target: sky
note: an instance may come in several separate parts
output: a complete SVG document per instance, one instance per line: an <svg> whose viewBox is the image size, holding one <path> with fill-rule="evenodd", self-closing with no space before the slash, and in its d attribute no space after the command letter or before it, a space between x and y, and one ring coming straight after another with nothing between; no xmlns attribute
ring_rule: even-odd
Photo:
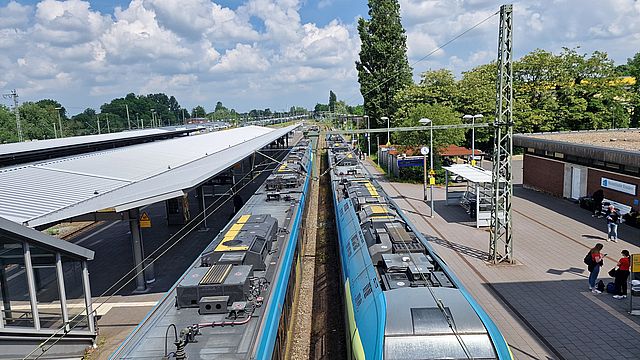
<svg viewBox="0 0 640 360"><path fill-rule="evenodd" d="M354 63L358 58L360 43L357 31L357 18L369 16L366 0L170 0L64 1L0 0L0 91L17 90L21 102L48 98L58 100L72 115L132 92L142 94L163 92L176 97L181 105L189 109L199 104L212 111L217 101L242 112L257 109L287 110L294 105L312 109L316 103L327 103L330 89L351 106L362 102ZM523 0L514 2L514 50L516 59L537 48L558 52L565 46L585 53L604 50L619 65L640 50L640 0ZM400 0L402 23L406 30L409 62L413 65L415 81L425 70L447 68L457 75L496 58L499 16L490 16L499 10L500 2L488 0ZM489 17L485 22L429 57L423 58L439 46ZM10 105L10 100L0 99L1 104Z"/></svg>

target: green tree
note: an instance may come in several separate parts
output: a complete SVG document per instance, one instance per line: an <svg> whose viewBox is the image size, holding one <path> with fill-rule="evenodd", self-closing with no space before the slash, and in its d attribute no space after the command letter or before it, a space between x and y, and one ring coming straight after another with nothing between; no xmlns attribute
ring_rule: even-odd
<svg viewBox="0 0 640 360"><path fill-rule="evenodd" d="M314 111L317 113L329 111L329 105L325 104L323 104L317 103L314 108Z"/></svg>
<svg viewBox="0 0 640 360"><path fill-rule="evenodd" d="M330 111L332 112L336 112L336 108L337 97L334 92L330 90L329 99L329 103L328 103Z"/></svg>
<svg viewBox="0 0 640 360"><path fill-rule="evenodd" d="M461 114L457 112L450 106L435 103L437 104L418 104L407 110L407 115L402 121L401 126L421 126L419 119L426 118L433 120L433 125L458 124L462 123ZM434 146L434 150L451 144L458 145L463 144L465 137L465 133L464 129L435 130L433 142ZM408 145L428 145L430 135L428 130L430 126L424 126L425 131L417 131L397 133L392 134L393 144Z"/></svg>
<svg viewBox="0 0 640 360"><path fill-rule="evenodd" d="M493 123L495 117L496 97L496 87L497 67L495 62L478 66L471 70L463 73L462 79L457 84L459 90L456 109L459 113L472 115L483 114L483 119L475 119L476 123L481 122ZM493 130L488 128L479 128L475 130L475 147L487 151L492 147L491 138L493 134ZM472 139L471 130L466 130L466 144L470 149Z"/></svg>
<svg viewBox="0 0 640 360"><path fill-rule="evenodd" d="M561 62L562 80L568 79L556 88L556 96L559 105L555 117L558 125L556 130L574 130L599 129L613 127L625 127L629 125L630 100L632 96L622 83L618 82L618 74L613 62L605 52L594 51L589 57L585 54L578 54L576 50L565 48L559 56Z"/></svg>
<svg viewBox="0 0 640 360"><path fill-rule="evenodd" d="M74 136L84 135L97 134L97 122L96 111L90 108L86 108L82 113L72 116L69 122L69 128L71 132ZM135 117L132 119L135 120Z"/></svg>
<svg viewBox="0 0 640 360"><path fill-rule="evenodd" d="M412 83L412 71L407 59L406 35L400 20L399 4L397 0L368 0L370 20L359 18L358 23L358 30L361 41L361 48L356 66L361 93L364 99L364 105L365 113L371 117L372 128L386 126L380 118L384 116L390 116L396 112L397 107L393 100L396 93Z"/></svg>
<svg viewBox="0 0 640 360"><path fill-rule="evenodd" d="M18 142L18 137L15 116L14 112L5 106L0 104L0 143Z"/></svg>
<svg viewBox="0 0 640 360"><path fill-rule="evenodd" d="M630 120L630 127L640 127L640 52L635 54L633 58L628 58L627 63L618 67L618 73L623 76L633 77L633 80L629 79L631 84L626 86L628 87L630 94L629 102L632 109Z"/></svg>
<svg viewBox="0 0 640 360"><path fill-rule="evenodd" d="M417 104L440 104L446 106L455 108L459 95L458 85L452 73L449 70L442 69L438 70L432 70L422 73L420 83L416 85L412 84L397 92L394 99L398 109L395 115L396 118L406 117L409 110L414 108Z"/></svg>
<svg viewBox="0 0 640 360"><path fill-rule="evenodd" d="M42 106L32 102L24 102L19 108L21 120L21 124L23 135L25 140L38 140L55 138L54 123L57 128L58 118L56 112L55 107L45 102Z"/></svg>
<svg viewBox="0 0 640 360"><path fill-rule="evenodd" d="M191 116L191 117L195 118L200 117L205 117L207 113L203 106L198 105L192 109Z"/></svg>
<svg viewBox="0 0 640 360"><path fill-rule="evenodd" d="M526 55L514 63L514 113L515 131L520 132L530 132L549 131L558 128L556 113L559 108L556 89L569 83L568 77L562 70L562 60L557 56L549 52L538 49Z"/></svg>

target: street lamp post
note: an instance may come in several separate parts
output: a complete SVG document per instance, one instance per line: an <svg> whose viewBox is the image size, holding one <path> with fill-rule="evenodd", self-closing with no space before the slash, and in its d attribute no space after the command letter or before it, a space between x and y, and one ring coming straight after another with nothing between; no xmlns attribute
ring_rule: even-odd
<svg viewBox="0 0 640 360"><path fill-rule="evenodd" d="M60 137L62 138L63 136L63 134L61 122L60 110L62 110L62 107L56 107L55 110L57 110L57 111L59 126Z"/></svg>
<svg viewBox="0 0 640 360"><path fill-rule="evenodd" d="M475 118L479 118L479 119L483 118L483 114L469 115L468 114L463 116L463 119L467 120L471 119L472 121L472 144L471 165L475 167Z"/></svg>
<svg viewBox="0 0 640 360"><path fill-rule="evenodd" d="M385 117L381 117L381 120L386 120L387 122L387 127L388 131L387 138L387 144L390 145L390 121L388 117L384 116Z"/></svg>
<svg viewBox="0 0 640 360"><path fill-rule="evenodd" d="M370 137L371 135L369 131L367 132L368 152L368 156L370 159L371 155L371 144ZM367 129L369 130L370 128L370 123L369 116L366 115L364 116L367 120Z"/></svg>
<svg viewBox="0 0 640 360"><path fill-rule="evenodd" d="M429 184L430 182L430 217L434 217L434 205L433 190L433 186L435 182L434 173L433 150L433 121L427 118L423 118L419 120L419 124L425 125L429 124L430 128L430 145L429 149L430 163L430 168L429 173L430 179ZM424 188L426 194L426 165L425 168L425 190ZM425 163L426 161L426 154L425 156Z"/></svg>

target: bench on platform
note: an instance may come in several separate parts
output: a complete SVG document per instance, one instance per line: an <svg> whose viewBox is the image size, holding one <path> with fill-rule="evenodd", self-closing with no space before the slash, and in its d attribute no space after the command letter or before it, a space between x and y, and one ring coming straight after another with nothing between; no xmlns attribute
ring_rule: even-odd
<svg viewBox="0 0 640 360"><path fill-rule="evenodd" d="M631 206L616 202L605 198L602 203L602 214L606 213L607 210L609 205L613 205L618 212L619 212L620 216L624 215L630 212L632 208Z"/></svg>

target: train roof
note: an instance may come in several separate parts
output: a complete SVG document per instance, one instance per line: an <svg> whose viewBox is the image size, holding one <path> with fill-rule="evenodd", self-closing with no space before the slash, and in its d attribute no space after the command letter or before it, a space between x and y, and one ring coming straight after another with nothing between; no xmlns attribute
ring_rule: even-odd
<svg viewBox="0 0 640 360"><path fill-rule="evenodd" d="M356 321L362 322L358 329L363 345L364 351L371 351L367 356L380 356L372 342L378 341L378 348L383 348L383 359L421 359L427 357L432 359L463 358L496 359L497 354L483 318L477 311L482 311L461 286L455 276L437 255L423 234L419 232L393 200L381 188L354 155L355 162L348 165L344 164L350 153L349 144L333 135L328 146L340 241L342 261L351 299ZM373 323L372 318L377 318L383 325ZM368 280L363 279L362 274L368 274ZM384 315L378 314L384 307ZM380 335L384 335L384 341L380 341Z"/></svg>
<svg viewBox="0 0 640 360"><path fill-rule="evenodd" d="M309 176L306 172L311 160L308 143L304 142L287 155L287 159L296 158L300 166L298 175L293 183L281 183L275 179L280 169L279 165L221 232L217 235L200 256L114 354L111 358L161 358L165 355L165 342L171 351L175 351L172 323L179 333L195 324L205 325L198 328L194 340L184 347L189 358L232 359L253 359L260 343L272 330L265 328L265 320L270 316L269 311L276 308L275 289L282 286L286 287L288 276L282 281L287 259L287 249L296 241L294 227L298 226L301 203Z"/></svg>

